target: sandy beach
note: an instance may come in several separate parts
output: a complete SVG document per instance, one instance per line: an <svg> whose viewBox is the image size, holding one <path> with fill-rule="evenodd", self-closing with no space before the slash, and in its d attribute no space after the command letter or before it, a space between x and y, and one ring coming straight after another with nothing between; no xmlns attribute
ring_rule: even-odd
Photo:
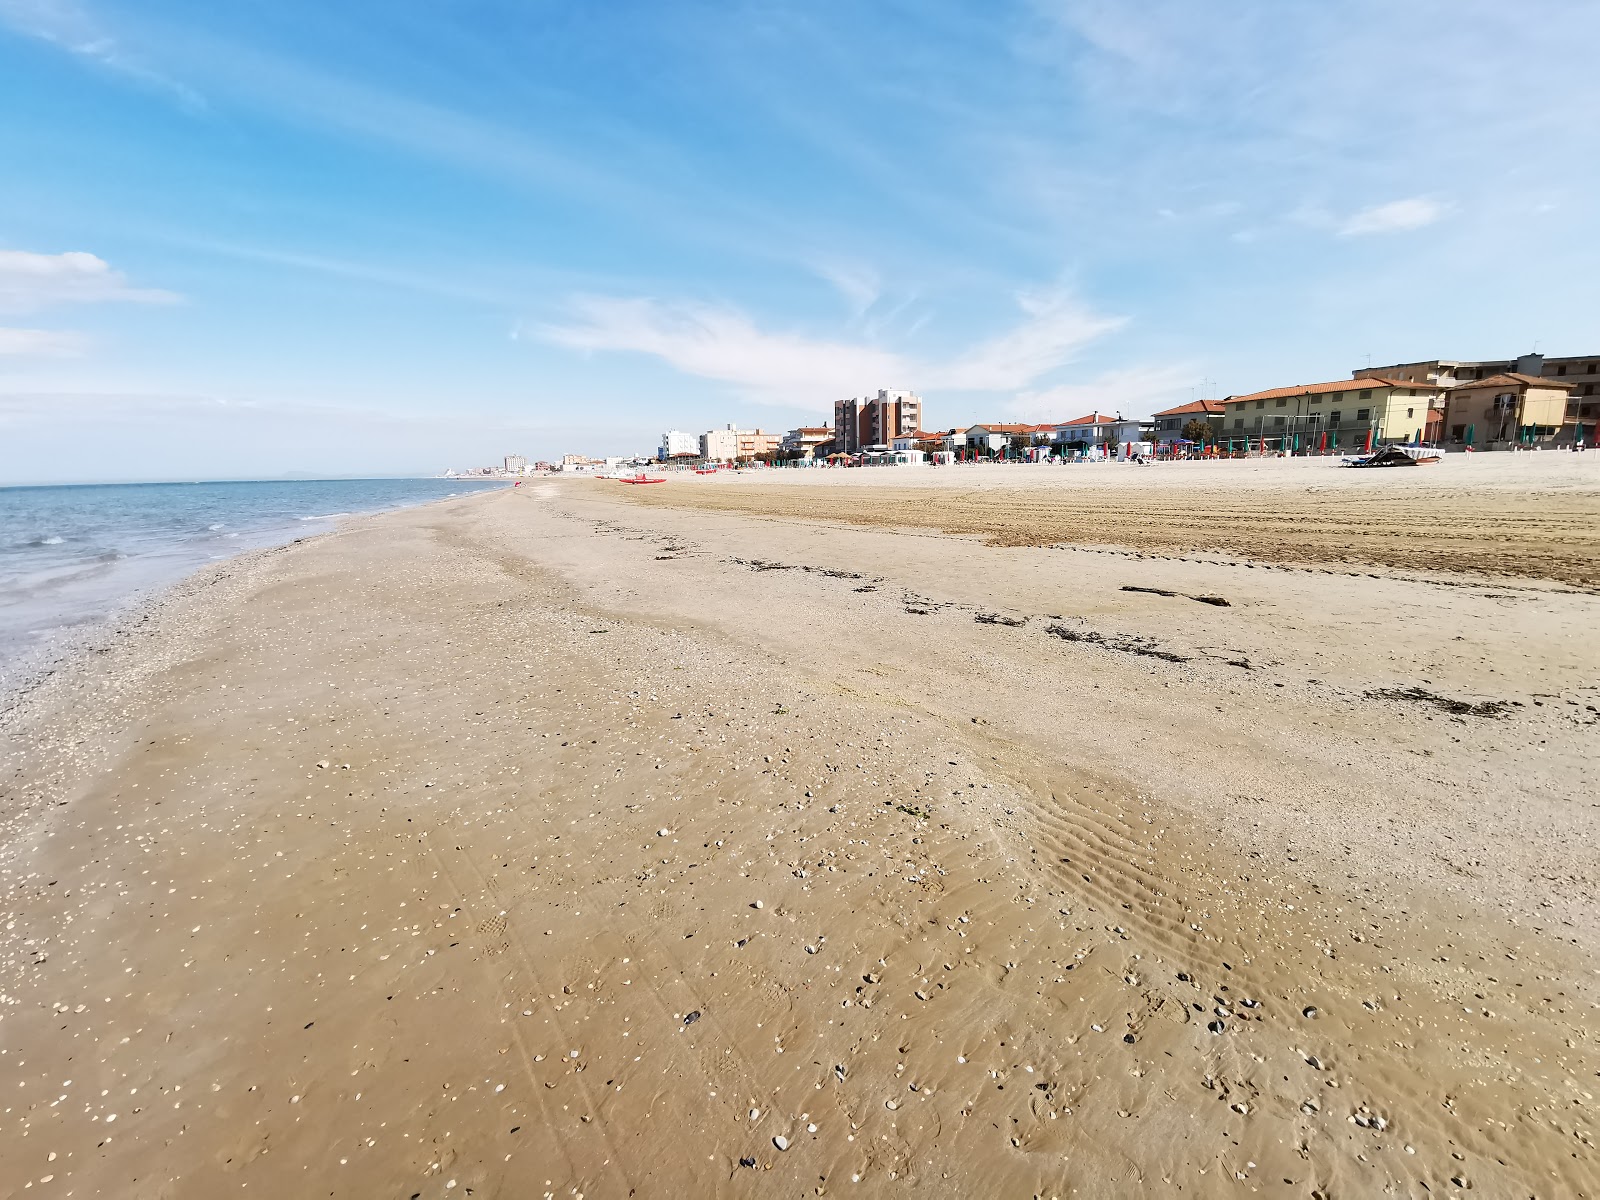
<svg viewBox="0 0 1600 1200"><path fill-rule="evenodd" d="M1600 455L1461 455L1436 468L1358 473L1314 462L802 472L627 485L558 479L350 521L334 532L207 569L0 707L0 1197L457 1196L1592 1196L1600 1193L1594 1130L1599 957Z"/></svg>

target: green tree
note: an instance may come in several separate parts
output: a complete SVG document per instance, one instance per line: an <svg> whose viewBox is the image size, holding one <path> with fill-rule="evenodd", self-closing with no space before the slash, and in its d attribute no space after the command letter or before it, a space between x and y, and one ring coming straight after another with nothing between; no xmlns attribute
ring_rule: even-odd
<svg viewBox="0 0 1600 1200"><path fill-rule="evenodd" d="M1184 437L1191 441L1199 443L1208 443L1213 441L1215 437L1215 431L1210 423L1197 419L1192 419L1183 428Z"/></svg>

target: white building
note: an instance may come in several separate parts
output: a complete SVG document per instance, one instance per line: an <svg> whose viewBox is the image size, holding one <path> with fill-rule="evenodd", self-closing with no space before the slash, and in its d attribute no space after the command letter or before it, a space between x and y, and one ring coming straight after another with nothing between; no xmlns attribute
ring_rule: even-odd
<svg viewBox="0 0 1600 1200"><path fill-rule="evenodd" d="M662 434L659 456L662 461L670 461L677 458L698 458L701 454L701 439L693 435L675 430L670 430Z"/></svg>
<svg viewBox="0 0 1600 1200"><path fill-rule="evenodd" d="M513 454L504 456L504 472L509 475L522 475L526 472L527 461L525 456Z"/></svg>

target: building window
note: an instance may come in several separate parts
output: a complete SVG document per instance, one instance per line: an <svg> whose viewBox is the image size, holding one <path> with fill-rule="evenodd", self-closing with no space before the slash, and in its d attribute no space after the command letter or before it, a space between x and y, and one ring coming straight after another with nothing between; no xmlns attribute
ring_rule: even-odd
<svg viewBox="0 0 1600 1200"><path fill-rule="evenodd" d="M1406 415L1408 419L1413 418L1415 409L1408 407L1406 411Z"/></svg>
<svg viewBox="0 0 1600 1200"><path fill-rule="evenodd" d="M1342 393L1331 393L1328 398L1332 402L1340 402L1342 399Z"/></svg>
<svg viewBox="0 0 1600 1200"><path fill-rule="evenodd" d="M1464 438L1465 430L1465 425L1452 425L1451 433L1452 439L1459 441Z"/></svg>
<svg viewBox="0 0 1600 1200"><path fill-rule="evenodd" d="M1283 427L1285 424L1286 418L1282 416L1275 416L1273 419L1273 427Z"/></svg>
<svg viewBox="0 0 1600 1200"><path fill-rule="evenodd" d="M1372 394L1372 389L1364 389L1359 392L1359 399L1370 399Z"/></svg>
<svg viewBox="0 0 1600 1200"><path fill-rule="evenodd" d="M1335 426L1340 425L1342 414L1339 410L1335 410L1329 413L1329 424Z"/></svg>
<svg viewBox="0 0 1600 1200"><path fill-rule="evenodd" d="M1287 403L1287 398L1278 398L1275 402L1275 407L1285 407Z"/></svg>
<svg viewBox="0 0 1600 1200"><path fill-rule="evenodd" d="M1245 422L1244 418L1236 418L1234 422L1234 428L1243 430Z"/></svg>
<svg viewBox="0 0 1600 1200"><path fill-rule="evenodd" d="M1565 376L1567 372L1567 368L1565 364L1557 366L1556 373L1557 376Z"/></svg>
<svg viewBox="0 0 1600 1200"><path fill-rule="evenodd" d="M1255 403L1255 408L1259 410L1264 408L1265 404L1265 400L1257 400Z"/></svg>
<svg viewBox="0 0 1600 1200"><path fill-rule="evenodd" d="M1309 401L1309 405L1318 405L1322 403L1322 397L1318 396L1314 396Z"/></svg>
<svg viewBox="0 0 1600 1200"><path fill-rule="evenodd" d="M1362 408L1364 409L1358 409L1356 418L1357 422L1368 422L1370 419L1370 409Z"/></svg>

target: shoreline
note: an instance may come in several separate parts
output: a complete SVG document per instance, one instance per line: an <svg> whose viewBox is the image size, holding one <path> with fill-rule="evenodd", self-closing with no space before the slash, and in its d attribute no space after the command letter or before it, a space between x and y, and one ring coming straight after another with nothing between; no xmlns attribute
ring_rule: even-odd
<svg viewBox="0 0 1600 1200"><path fill-rule="evenodd" d="M1527 631L1592 628L1591 595L1244 568L1144 555L1054 554L937 535L638 505L610 490L550 485L364 516L302 543L251 553L192 576L104 656L87 656L0 720L8 798L0 867L11 884L2 962L18 981L0 1018L21 1100L0 1146L0 1173L92 1195L208 1195L234 1187L436 1196L550 1191L766 1194L772 1187L885 1194L1232 1194L1241 1182L1337 1193L1416 1188L1584 1192L1600 1184L1594 1153L1555 1126L1586 1126L1595 994L1594 816L1581 791L1595 700L1581 665L1556 652L1528 665ZM1408 679L1444 700L1525 701L1486 715L1374 695ZM1365 652L1384 621L1398 632L1381 663ZM1445 615L1472 641L1451 659ZM1338 618L1331 627L1306 619L1310 596Z"/></svg>
<svg viewBox="0 0 1600 1200"><path fill-rule="evenodd" d="M149 581L137 584L97 614L72 624L59 626L30 645L24 644L0 663L0 713L7 708L17 692L27 690L41 678L65 667L71 660L93 652L95 641L116 636L125 623L137 621L150 605L166 593L211 568L251 554L278 549L337 530L347 521L437 502L454 497L444 496L324 518L297 517L297 521L322 520L333 522L328 527L307 533L290 524L252 530L247 543L228 553L211 556L208 560L182 564L174 571L154 571ZM135 485L112 484L36 485L41 489L61 487L188 486L161 482ZM251 484L260 481L232 480L223 483ZM367 482L360 478L333 482ZM202 481L197 487L220 481ZM316 480L291 482L331 482ZM397 477L407 483L410 477Z"/></svg>

